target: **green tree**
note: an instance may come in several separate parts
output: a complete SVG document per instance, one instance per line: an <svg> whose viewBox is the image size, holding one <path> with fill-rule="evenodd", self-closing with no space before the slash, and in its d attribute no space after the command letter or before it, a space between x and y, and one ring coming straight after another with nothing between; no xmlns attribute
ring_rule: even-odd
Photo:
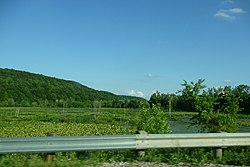
<svg viewBox="0 0 250 167"><path fill-rule="evenodd" d="M158 105L165 109L169 109L169 104L171 104L171 108L175 108L177 100L177 96L174 94L167 94L161 93L158 91L154 93L153 93L150 98L149 103L151 107L154 105Z"/></svg>
<svg viewBox="0 0 250 167"><path fill-rule="evenodd" d="M181 93L181 97L180 95L179 100L178 108L185 111L196 111L195 103L195 99L201 92L206 86L203 84L205 80L204 79L200 79L195 83L191 81L189 84L185 79L184 82L184 83L180 85L184 87L184 89L178 91L178 93Z"/></svg>
<svg viewBox="0 0 250 167"><path fill-rule="evenodd" d="M200 127L202 132L235 132L237 129L237 114L240 110L239 106L238 99L234 93L233 95L232 89L229 87L224 87L226 88L211 89L208 91L203 91L202 95L196 96L195 97L195 107L197 112L198 110L198 115L194 116L191 120L192 121L192 125L196 125Z"/></svg>
<svg viewBox="0 0 250 167"><path fill-rule="evenodd" d="M152 108L153 104L156 105L161 105L161 93L158 91L157 91L151 95L149 102Z"/></svg>
<svg viewBox="0 0 250 167"><path fill-rule="evenodd" d="M246 114L250 114L250 86L246 85L240 85L236 87L233 91L235 95L239 98L239 105L241 109L242 107L242 113Z"/></svg>

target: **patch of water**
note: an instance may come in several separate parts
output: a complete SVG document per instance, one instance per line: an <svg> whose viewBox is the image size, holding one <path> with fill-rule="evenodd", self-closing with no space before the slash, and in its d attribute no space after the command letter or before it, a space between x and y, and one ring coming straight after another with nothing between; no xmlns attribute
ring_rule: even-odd
<svg viewBox="0 0 250 167"><path fill-rule="evenodd" d="M183 118L179 118L176 120L172 120L168 121L169 124L172 130L172 133L176 134L180 134L195 133L199 133L200 128L199 128L195 126L190 126L189 119L190 121L190 117L181 117ZM250 133L250 127L239 127L237 132L240 133Z"/></svg>

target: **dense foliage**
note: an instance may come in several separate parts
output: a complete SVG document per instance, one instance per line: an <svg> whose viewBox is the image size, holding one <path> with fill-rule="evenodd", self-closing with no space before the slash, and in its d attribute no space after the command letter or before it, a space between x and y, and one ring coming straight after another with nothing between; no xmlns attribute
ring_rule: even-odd
<svg viewBox="0 0 250 167"><path fill-rule="evenodd" d="M198 114L191 119L192 125L196 125L200 127L201 131L206 132L218 132L222 131L227 132L236 132L238 124L237 119L238 113L241 112L245 114L249 114L250 112L249 108L250 104L250 87L246 85L240 85L234 88L228 86L216 88L209 88L205 90L204 79L199 79L196 83L192 82L188 83L188 82L184 80L183 87L183 89L179 91L177 95L165 94L158 92L158 91L152 95L149 102L151 105L156 104L166 109L172 109L176 110L197 112Z"/></svg>
<svg viewBox="0 0 250 167"><path fill-rule="evenodd" d="M202 95L198 96L196 96L195 101L195 107L199 114L193 117L193 124L195 124L201 127L203 131L214 132L221 132L219 131L228 132L236 132L238 124L237 119L237 115L240 110L239 106L238 99L232 92L230 89L228 90L224 88L219 94L216 90L215 93L209 95L209 93L204 91Z"/></svg>
<svg viewBox="0 0 250 167"><path fill-rule="evenodd" d="M16 106L33 107L40 106L44 107L48 106L53 107L100 107L131 108L138 108L143 106L147 106L147 101L144 99L135 97L127 96L120 96L113 94L109 92L95 90L82 85L79 83L72 81L60 79L55 78L37 74L9 69L0 69L0 106L10 106L8 107Z"/></svg>
<svg viewBox="0 0 250 167"><path fill-rule="evenodd" d="M179 90L176 94L167 94L161 93L157 91L151 96L149 101L150 105L156 104L160 106L165 109L169 109L170 108L175 111L182 111L199 112L200 109L197 110L197 106L195 104L197 99L198 95L201 95L203 100L208 102L211 101L211 97L214 101L214 103L220 102L215 100L220 97L218 96L223 94L221 93L223 92L228 94L226 94L227 96L230 91L230 97L234 99L237 99L239 108L239 112L243 114L250 114L250 86L244 85L240 85L234 88L228 86L217 88L208 88L206 91L203 89L207 87L202 83L206 80L203 80L199 79L196 83L192 82L189 83L185 80L183 84L180 84L184 87L183 90ZM204 96L208 96L206 98L206 100ZM205 92L201 92L204 90ZM201 100L200 98L199 101Z"/></svg>
<svg viewBox="0 0 250 167"><path fill-rule="evenodd" d="M239 105L238 99L231 88L231 87L220 88L216 88L208 89L208 91L204 90L206 86L202 83L206 80L200 80L195 83L191 82L190 84L185 81L185 83L181 85L185 87L183 89L181 92L183 96L187 96L190 104L194 110L198 112L198 115L195 115L191 120L193 125L199 126L203 132L236 132L238 123L237 122L237 115L240 110Z"/></svg>

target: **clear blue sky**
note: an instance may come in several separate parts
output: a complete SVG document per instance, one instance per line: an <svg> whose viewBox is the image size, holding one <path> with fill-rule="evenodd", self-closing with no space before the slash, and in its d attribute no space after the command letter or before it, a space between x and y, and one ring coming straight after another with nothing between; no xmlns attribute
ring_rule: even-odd
<svg viewBox="0 0 250 167"><path fill-rule="evenodd" d="M109 91L116 94L128 94L142 96L148 99L152 93L157 90L163 93L174 93L183 87L179 86L184 80L196 82L199 78L206 79L205 84L209 87L215 87L228 85L235 86L242 84L250 85L250 0L244 0L0 0L0 67L27 71L65 79L73 80L95 89Z"/></svg>

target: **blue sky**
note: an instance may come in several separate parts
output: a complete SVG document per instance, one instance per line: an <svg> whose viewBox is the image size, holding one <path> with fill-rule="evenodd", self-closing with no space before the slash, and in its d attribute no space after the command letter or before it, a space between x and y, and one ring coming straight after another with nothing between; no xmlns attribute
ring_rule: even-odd
<svg viewBox="0 0 250 167"><path fill-rule="evenodd" d="M12 68L60 78L73 80L95 89L109 91L116 94L135 95L149 98L152 93L157 90L163 93L174 93L183 87L179 86L184 80L196 82L199 78L206 79L205 84L209 87L216 87L228 85L235 86L242 84L250 85L250 0L0 0L0 68Z"/></svg>

